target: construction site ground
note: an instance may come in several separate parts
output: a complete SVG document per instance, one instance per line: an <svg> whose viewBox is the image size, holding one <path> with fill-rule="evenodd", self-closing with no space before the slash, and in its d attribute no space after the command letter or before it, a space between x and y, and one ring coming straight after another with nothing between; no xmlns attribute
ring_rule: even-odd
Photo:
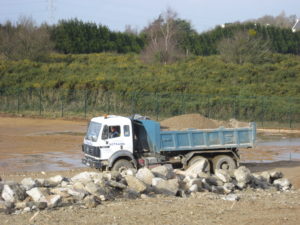
<svg viewBox="0 0 300 225"><path fill-rule="evenodd" d="M183 198L158 196L154 198L131 200L121 199L113 201L104 202L95 209L85 209L80 206L74 206L16 215L10 215L0 214L0 224L122 224L246 224L299 224L300 218L300 160L276 160L283 150L282 146L266 146L262 145L252 149L241 149L242 164L247 166L253 172L259 172L274 169L282 171L294 186L294 190L282 193L274 191L257 191L251 190L238 193L240 200L235 202L223 200L213 193L199 193L192 198ZM88 121L84 120L70 121L66 120L29 118L0 116L0 177L4 180L12 180L19 181L26 177L48 177L59 174L68 177L83 171L94 171L85 167L80 163L81 153L81 145ZM294 155L299 154L299 146L287 146ZM267 129L265 136L277 131Z"/></svg>

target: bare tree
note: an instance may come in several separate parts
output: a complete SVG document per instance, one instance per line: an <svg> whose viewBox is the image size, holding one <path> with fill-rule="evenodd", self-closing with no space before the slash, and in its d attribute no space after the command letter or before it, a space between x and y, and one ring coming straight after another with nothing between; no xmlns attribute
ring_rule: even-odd
<svg viewBox="0 0 300 225"><path fill-rule="evenodd" d="M218 49L223 60L227 62L231 62L239 64L248 63L260 63L267 60L269 58L269 54L271 53L269 45L269 41L263 40L262 38L258 37L256 31L251 29L251 30L244 32L237 32L232 38L228 38L221 40L218 44Z"/></svg>
<svg viewBox="0 0 300 225"><path fill-rule="evenodd" d="M148 43L142 53L142 59L147 62L158 61L165 64L173 62L182 57L183 57L182 50L178 46L178 38L179 30L178 23L176 23L177 17L177 13L172 10L169 7L166 11L159 15L160 16L156 19L143 31L146 35Z"/></svg>
<svg viewBox="0 0 300 225"><path fill-rule="evenodd" d="M53 45L50 39L50 35L46 25L38 27L33 20L29 17L21 17L14 27L9 21L1 28L0 33L0 51L3 56L9 59L18 60L28 58L26 59L38 60L46 56L50 53L53 48Z"/></svg>
<svg viewBox="0 0 300 225"><path fill-rule="evenodd" d="M297 16L296 15L286 16L285 12L283 11L277 16L266 15L253 21L254 22L266 25L270 25L277 26L283 28L291 28L295 22L297 18Z"/></svg>

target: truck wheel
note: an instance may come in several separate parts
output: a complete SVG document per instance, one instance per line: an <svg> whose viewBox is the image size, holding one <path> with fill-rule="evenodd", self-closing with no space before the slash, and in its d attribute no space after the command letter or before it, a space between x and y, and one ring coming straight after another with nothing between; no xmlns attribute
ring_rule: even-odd
<svg viewBox="0 0 300 225"><path fill-rule="evenodd" d="M217 169L231 170L236 169L236 162L230 156L224 155L220 155L213 158L213 166L214 172Z"/></svg>
<svg viewBox="0 0 300 225"><path fill-rule="evenodd" d="M201 160L207 160L205 157L199 156L194 156L188 163L188 167L189 167L195 163ZM206 172L210 172L210 164L209 160L208 160L208 164L204 171L204 172L208 173Z"/></svg>
<svg viewBox="0 0 300 225"><path fill-rule="evenodd" d="M117 160L114 164L112 168L112 171L116 171L121 173L122 172L130 168L134 168L131 162L125 159L119 159L121 160Z"/></svg>

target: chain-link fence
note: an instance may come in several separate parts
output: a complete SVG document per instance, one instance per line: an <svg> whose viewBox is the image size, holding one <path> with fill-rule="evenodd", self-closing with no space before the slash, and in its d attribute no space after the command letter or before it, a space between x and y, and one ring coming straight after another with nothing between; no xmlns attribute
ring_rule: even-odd
<svg viewBox="0 0 300 225"><path fill-rule="evenodd" d="M191 113L199 113L207 117L220 120L226 120L233 118L243 121L255 121L261 127L271 127L300 128L300 98L282 97L256 97L234 96L210 95L203 95L180 93L154 93L136 92L128 93L93 90L76 90L54 89L37 89L15 90L6 89L0 91L0 112L5 113L31 115L35 115L47 117L73 117L88 118L105 114L128 115L136 113L149 116L154 119L158 120L177 115Z"/></svg>

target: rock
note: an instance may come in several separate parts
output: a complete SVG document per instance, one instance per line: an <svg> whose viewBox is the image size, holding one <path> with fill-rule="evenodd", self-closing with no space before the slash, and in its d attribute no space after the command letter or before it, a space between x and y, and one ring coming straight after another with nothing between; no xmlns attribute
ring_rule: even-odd
<svg viewBox="0 0 300 225"><path fill-rule="evenodd" d="M185 175L188 176L192 176L196 178L200 173L205 172L209 164L208 160L207 159L203 159L201 160L200 160L191 165L185 172Z"/></svg>
<svg viewBox="0 0 300 225"><path fill-rule="evenodd" d="M279 178L281 179L274 180L273 184L274 184L277 189L280 190L285 191L290 189L291 188L291 184L289 180L285 178Z"/></svg>
<svg viewBox="0 0 300 225"><path fill-rule="evenodd" d="M25 188L21 185L13 182L9 182L11 183L4 184L2 192L2 195L1 195L4 200L8 202L12 202L23 201L26 197Z"/></svg>
<svg viewBox="0 0 300 225"><path fill-rule="evenodd" d="M88 194L84 191L75 190L71 188L68 189L68 194L69 194L78 200L81 200Z"/></svg>
<svg viewBox="0 0 300 225"><path fill-rule="evenodd" d="M283 176L282 172L278 171L271 171L270 173L270 177L272 182L277 179L283 178Z"/></svg>
<svg viewBox="0 0 300 225"><path fill-rule="evenodd" d="M270 173L267 171L265 171L260 174L261 181L263 181L269 183L270 183L271 179Z"/></svg>
<svg viewBox="0 0 300 225"><path fill-rule="evenodd" d="M86 196L83 201L86 207L89 208L93 208L97 207L97 205L101 204L101 202L100 198L97 197L92 195L88 195L90 196Z"/></svg>
<svg viewBox="0 0 300 225"><path fill-rule="evenodd" d="M224 196L220 198L227 201L238 201L240 199L239 196L238 196L235 194L229 194Z"/></svg>
<svg viewBox="0 0 300 225"><path fill-rule="evenodd" d="M50 208L54 208L58 206L59 206L60 202L61 204L62 197L59 195L50 195L46 197L47 201L47 206Z"/></svg>
<svg viewBox="0 0 300 225"><path fill-rule="evenodd" d="M215 176L211 176L207 178L206 177L206 182L210 185L219 186L223 186L224 182L219 179Z"/></svg>
<svg viewBox="0 0 300 225"><path fill-rule="evenodd" d="M238 182L236 185L240 190L245 189L247 187L247 183L243 182Z"/></svg>
<svg viewBox="0 0 300 225"><path fill-rule="evenodd" d="M32 202L27 202L26 205L26 207L32 208L36 207L38 209L42 210L46 208L47 208L47 202L36 202L30 201Z"/></svg>
<svg viewBox="0 0 300 225"><path fill-rule="evenodd" d="M11 202L0 201L0 213L10 214L11 213L14 211L14 204L15 203Z"/></svg>
<svg viewBox="0 0 300 225"><path fill-rule="evenodd" d="M27 203L28 202L18 202L16 203L15 204L15 209L24 209L26 207Z"/></svg>
<svg viewBox="0 0 300 225"><path fill-rule="evenodd" d="M148 199L149 197L149 196L145 194L141 194L140 198L141 196L141 199Z"/></svg>
<svg viewBox="0 0 300 225"><path fill-rule="evenodd" d="M244 183L246 184L250 182L251 180L251 176L252 178L250 170L244 166L242 166L240 167L239 168L234 170L234 175L235 179L239 182L237 183Z"/></svg>
<svg viewBox="0 0 300 225"><path fill-rule="evenodd" d="M63 198L69 197L70 195L68 192L68 188L59 187L57 188L50 189L50 193L52 194L59 195Z"/></svg>
<svg viewBox="0 0 300 225"><path fill-rule="evenodd" d="M121 173L122 177L126 177L127 175L131 176L135 176L135 175L137 171L134 169L130 168L130 169L125 170Z"/></svg>
<svg viewBox="0 0 300 225"><path fill-rule="evenodd" d="M93 182L93 178L95 174L91 172L83 172L81 173L80 173L72 177L71 180L73 183L77 182L84 183Z"/></svg>
<svg viewBox="0 0 300 225"><path fill-rule="evenodd" d="M202 178L202 188L206 190L211 191L212 189L211 185L207 182L207 178Z"/></svg>
<svg viewBox="0 0 300 225"><path fill-rule="evenodd" d="M36 186L39 187L44 187L45 183L45 179L41 178L35 180L36 182Z"/></svg>
<svg viewBox="0 0 300 225"><path fill-rule="evenodd" d="M211 191L214 193L220 194L224 194L225 192L223 186L213 186L215 185L211 186Z"/></svg>
<svg viewBox="0 0 300 225"><path fill-rule="evenodd" d="M133 176L128 175L128 176L125 177L127 183L129 188L130 188L140 193L146 191L147 187L146 184L137 178Z"/></svg>
<svg viewBox="0 0 300 225"><path fill-rule="evenodd" d="M221 169L216 169L215 172L215 176L223 182L226 183L230 182L231 180L230 174L225 170Z"/></svg>
<svg viewBox="0 0 300 225"><path fill-rule="evenodd" d="M234 191L235 187L236 186L232 183L225 183L223 186L224 193L227 194L228 194Z"/></svg>
<svg viewBox="0 0 300 225"><path fill-rule="evenodd" d="M21 181L21 185L23 185L23 187L24 187L26 191L32 189L32 188L37 186L38 182L37 184L37 181L31 178L25 178Z"/></svg>
<svg viewBox="0 0 300 225"><path fill-rule="evenodd" d="M131 199L135 199L140 197L140 193L132 189L128 188L125 190L124 189L123 196L124 198Z"/></svg>
<svg viewBox="0 0 300 225"><path fill-rule="evenodd" d="M252 174L253 178L252 176L252 188L267 189L271 187L271 184L266 181L266 178L260 175L256 174Z"/></svg>
<svg viewBox="0 0 300 225"><path fill-rule="evenodd" d="M160 194L168 195L172 195L174 196L176 195L178 190L179 190L179 184L177 179L175 179L165 180L160 178L160 180L156 180L155 182L152 182L152 184L155 184L155 191ZM158 178L153 178L156 179Z"/></svg>
<svg viewBox="0 0 300 225"><path fill-rule="evenodd" d="M164 179L156 177L152 179L152 186L155 186L160 182L164 181Z"/></svg>
<svg viewBox="0 0 300 225"><path fill-rule="evenodd" d="M135 176L140 180L144 182L145 184L150 185L151 185L152 181L153 178L155 177L151 170L147 168L142 168L138 170Z"/></svg>
<svg viewBox="0 0 300 225"><path fill-rule="evenodd" d="M194 184L190 186L188 190L190 193L194 192L198 192L198 185L196 184Z"/></svg>
<svg viewBox="0 0 300 225"><path fill-rule="evenodd" d="M47 190L48 189L42 188L34 187L36 188L33 188L25 192L34 200L32 201L39 202L47 202L46 196L48 195Z"/></svg>
<svg viewBox="0 0 300 225"><path fill-rule="evenodd" d="M25 207L23 210L24 213L29 212L31 212L32 211L30 207Z"/></svg>
<svg viewBox="0 0 300 225"><path fill-rule="evenodd" d="M72 188L76 190L83 191L85 190L85 185L82 183L78 181L74 183L72 187ZM91 180L90 182L92 182Z"/></svg>
<svg viewBox="0 0 300 225"><path fill-rule="evenodd" d="M85 185L85 190L91 194L95 195L100 191L100 187L96 184L92 182L90 182Z"/></svg>
<svg viewBox="0 0 300 225"><path fill-rule="evenodd" d="M107 182L107 186L108 185L115 188L120 189L126 189L127 187L125 184L111 180Z"/></svg>
<svg viewBox="0 0 300 225"><path fill-rule="evenodd" d="M165 179L173 179L175 176L175 172L174 174L173 168L171 164L167 164L159 166L158 166L151 169L151 170L153 173L155 177L159 177Z"/></svg>
<svg viewBox="0 0 300 225"><path fill-rule="evenodd" d="M60 175L56 175L58 176L50 177L50 178L45 180L44 186L49 187L55 187L61 184L61 183L64 179L65 178Z"/></svg>
<svg viewBox="0 0 300 225"><path fill-rule="evenodd" d="M185 184L186 184L184 189L189 192L191 192L191 189L196 188L191 186L197 185L197 190L198 192L201 188L202 190L202 179L200 178L196 178L186 177L184 180Z"/></svg>
<svg viewBox="0 0 300 225"><path fill-rule="evenodd" d="M2 191L4 187L4 183L0 182L0 201L1 199Z"/></svg>

